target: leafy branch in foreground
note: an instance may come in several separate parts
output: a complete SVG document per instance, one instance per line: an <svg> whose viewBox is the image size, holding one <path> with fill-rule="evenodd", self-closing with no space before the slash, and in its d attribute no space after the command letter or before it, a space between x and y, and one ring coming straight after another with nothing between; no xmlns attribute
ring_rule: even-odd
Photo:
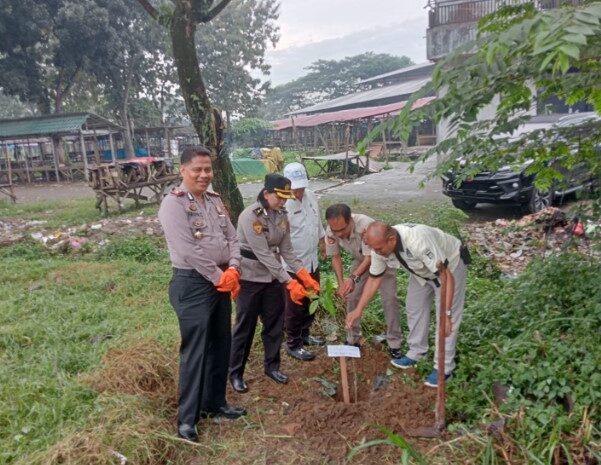
<svg viewBox="0 0 601 465"><path fill-rule="evenodd" d="M450 135L425 153L421 161L435 154L441 161L432 177L452 169L459 174L460 181L481 171L498 169L503 166L518 167L529 161L528 174L537 173L537 186L544 188L563 179L562 170L581 163L598 176L601 172L601 158L596 148L601 142L600 119L584 120L573 126L541 129L521 134L515 131L536 112L545 112L545 102L559 101L569 106L585 103L601 114L601 62L601 2L588 2L578 6L568 6L539 12L532 3L516 6L505 6L480 21L476 39L439 62L433 72L432 81L414 94L399 116L382 123L406 141L414 128L425 120L448 124ZM418 99L435 93L438 97L419 109L411 109ZM361 151L382 131L380 127L373 130L361 144ZM495 107L492 117L487 117L482 110Z"/></svg>
<svg viewBox="0 0 601 465"><path fill-rule="evenodd" d="M377 428L387 436L385 439L379 439L366 442L354 447L349 454L347 458L349 462L357 453L364 449L374 446L384 444L394 446L401 450L401 465L409 464L411 459L415 460L420 465L425 465L426 463L424 456L417 451L412 445L401 436L395 433L389 429L383 426L377 426Z"/></svg>

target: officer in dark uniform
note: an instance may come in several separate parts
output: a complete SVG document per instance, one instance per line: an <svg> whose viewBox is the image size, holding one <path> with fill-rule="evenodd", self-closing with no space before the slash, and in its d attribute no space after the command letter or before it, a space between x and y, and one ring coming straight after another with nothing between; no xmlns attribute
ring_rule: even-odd
<svg viewBox="0 0 601 465"><path fill-rule="evenodd" d="M182 154L180 171L184 180L181 186L163 199L158 215L164 231L173 267L173 275L169 290L169 298L178 318L181 336L178 417L178 435L193 442L198 440L196 425L200 417L217 415L229 418L236 418L247 413L244 409L227 404L225 396L231 337L231 297L235 298L240 289L239 282L240 249L235 230L219 195L208 191L213 175L210 150L201 146L186 149Z"/></svg>
<svg viewBox="0 0 601 465"><path fill-rule="evenodd" d="M237 304L236 322L233 330L229 374L232 387L238 392L245 392L249 389L243 379L245 366L250 352L258 318L260 317L263 325L262 334L264 349L264 373L276 382L284 384L288 382L288 377L280 371L280 349L282 338L285 302L284 297L284 284L289 292L293 301L300 305L311 289L319 292L319 283L313 279L297 257L291 244L289 223L287 213L284 207L285 201L294 197L288 179L278 174L270 174L265 177L264 187L260 192L256 202L245 209L238 219L238 233L241 249L241 289ZM293 279L282 265L282 257L299 280Z"/></svg>

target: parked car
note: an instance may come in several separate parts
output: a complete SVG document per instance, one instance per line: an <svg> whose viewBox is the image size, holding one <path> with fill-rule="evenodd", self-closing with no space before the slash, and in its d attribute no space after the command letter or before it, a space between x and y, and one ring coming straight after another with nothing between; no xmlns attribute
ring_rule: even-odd
<svg viewBox="0 0 601 465"><path fill-rule="evenodd" d="M450 197L454 206L465 211L475 208L478 203L509 204L520 206L525 213L533 213L553 204L556 200L592 184L593 180L591 174L582 166L577 166L568 171L560 170L565 177L565 183L561 187L553 188L546 192L542 192L534 186L535 174L529 175L525 172L530 163L526 163L517 170L505 167L495 172L483 172L462 182L459 186L455 186L456 175L451 171L442 177L444 195ZM554 125L558 127L565 127L579 124L588 119L601 120L594 112L588 112L569 115L560 118L551 116L534 117L520 129L522 133Z"/></svg>

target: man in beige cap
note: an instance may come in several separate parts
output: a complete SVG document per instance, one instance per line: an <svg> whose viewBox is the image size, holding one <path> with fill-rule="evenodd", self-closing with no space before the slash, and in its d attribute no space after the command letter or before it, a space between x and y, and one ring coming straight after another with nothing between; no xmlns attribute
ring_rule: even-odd
<svg viewBox="0 0 601 465"><path fill-rule="evenodd" d="M314 193L308 189L308 177L304 166L300 163L294 162L284 166L284 176L291 180L291 188L294 198L287 200L285 206L289 217L291 243L296 254L304 267L315 281L320 282L318 255L318 248L325 252L325 232L321 221L318 201ZM310 335L310 327L316 314L310 314L309 309L311 302L309 298L304 298L301 304L295 303L288 292L286 296L285 327L287 338L287 353L292 357L302 361L308 361L315 358L315 354L305 349L302 345L325 345L325 339ZM286 269L292 277L297 278L291 267L286 264Z"/></svg>

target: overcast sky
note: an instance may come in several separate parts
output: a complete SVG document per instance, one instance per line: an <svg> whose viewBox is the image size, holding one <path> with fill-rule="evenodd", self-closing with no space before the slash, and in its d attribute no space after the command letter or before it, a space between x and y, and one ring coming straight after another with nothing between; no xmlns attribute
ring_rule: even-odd
<svg viewBox="0 0 601 465"><path fill-rule="evenodd" d="M426 61L426 47L425 36L427 24L426 0L281 0L279 23L281 37L276 49L268 51L268 59L272 66L271 79L273 86L284 83L307 73L303 68L319 59L338 59L370 51L409 56L414 62L419 63Z"/></svg>

